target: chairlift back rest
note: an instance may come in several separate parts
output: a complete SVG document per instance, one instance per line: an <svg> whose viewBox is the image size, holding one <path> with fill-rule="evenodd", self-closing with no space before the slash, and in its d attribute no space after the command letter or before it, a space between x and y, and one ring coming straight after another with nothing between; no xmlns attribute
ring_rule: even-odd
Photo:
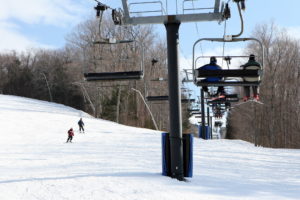
<svg viewBox="0 0 300 200"><path fill-rule="evenodd" d="M196 112L200 110L201 109L187 109L188 112Z"/></svg>
<svg viewBox="0 0 300 200"><path fill-rule="evenodd" d="M84 78L85 76L86 81L96 81L121 80L139 80L143 78L143 71L127 71L123 72L112 72L94 73L84 73Z"/></svg>
<svg viewBox="0 0 300 200"><path fill-rule="evenodd" d="M261 69L261 65L258 62L254 61L248 61L246 64L241 66L244 70L259 70ZM248 77L244 77L244 80L249 82L258 81L260 80L260 77L254 77L246 76Z"/></svg>
<svg viewBox="0 0 300 200"><path fill-rule="evenodd" d="M196 69L195 72L196 77L198 78L217 77L258 77L262 74L262 70L258 69L239 69L221 70L210 70Z"/></svg>
<svg viewBox="0 0 300 200"><path fill-rule="evenodd" d="M148 96L146 97L147 101L168 101L169 99L169 97L167 96Z"/></svg>
<svg viewBox="0 0 300 200"><path fill-rule="evenodd" d="M146 97L147 101L167 101L169 100L169 96L148 96ZM195 99L182 99L181 102L182 103L195 102Z"/></svg>

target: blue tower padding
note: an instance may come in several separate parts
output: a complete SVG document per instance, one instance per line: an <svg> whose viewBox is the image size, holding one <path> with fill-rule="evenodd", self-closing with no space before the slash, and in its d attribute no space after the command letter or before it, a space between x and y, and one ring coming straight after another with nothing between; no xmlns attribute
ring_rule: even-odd
<svg viewBox="0 0 300 200"><path fill-rule="evenodd" d="M183 141L183 161L184 177L192 177L193 173L193 135L191 134L183 134L182 143ZM170 146L169 133L162 133L162 175L167 176L171 176L171 162L170 155L171 157Z"/></svg>
<svg viewBox="0 0 300 200"><path fill-rule="evenodd" d="M211 127L207 126L206 126L206 138L208 139L212 139L211 136L211 130L212 132Z"/></svg>
<svg viewBox="0 0 300 200"><path fill-rule="evenodd" d="M183 134L183 150L184 168L184 177L192 177L193 175L193 135L191 134Z"/></svg>
<svg viewBox="0 0 300 200"><path fill-rule="evenodd" d="M162 133L162 175L167 176L171 176L171 168L170 153L170 149L169 134L167 133Z"/></svg>
<svg viewBox="0 0 300 200"><path fill-rule="evenodd" d="M211 130L212 132L211 127L207 126L205 126L205 135L202 134L202 126L200 125L199 124L198 129L199 137L203 139L212 139L211 136Z"/></svg>

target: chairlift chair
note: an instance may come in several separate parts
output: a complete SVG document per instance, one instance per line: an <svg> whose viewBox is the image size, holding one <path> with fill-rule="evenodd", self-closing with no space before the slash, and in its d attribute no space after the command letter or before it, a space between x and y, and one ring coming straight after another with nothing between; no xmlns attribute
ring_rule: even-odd
<svg viewBox="0 0 300 200"><path fill-rule="evenodd" d="M229 39L225 37L223 38L202 38L196 41L193 46L193 77L195 85L200 86L257 86L260 84L260 80L262 76L263 69L264 63L264 48L262 42L255 38L231 38ZM255 41L260 45L262 62L261 63L261 69L232 69L212 70L208 70L196 69L197 62L199 58L206 58L209 56L200 56L195 59L195 49L196 45L203 41L220 42L236 42ZM202 80L208 77L222 77L226 79L217 82L205 82ZM258 77L259 80L251 82L242 79L246 77ZM228 59L228 56L213 56L219 58ZM241 57L245 58L250 56L229 56L232 58Z"/></svg>
<svg viewBox="0 0 300 200"><path fill-rule="evenodd" d="M154 96L148 95L147 97L146 95L146 100L150 102L168 101L169 101L169 97L168 95L164 95ZM195 99L187 98L182 98L181 101L181 103L194 103L195 101Z"/></svg>
<svg viewBox="0 0 300 200"><path fill-rule="evenodd" d="M139 70L129 71L101 71L100 73L98 67L96 70L92 71L85 72L84 75L86 81L111 81L134 80L139 80L143 78L144 74L144 50L143 45L135 41L131 40L110 40L106 41L97 41L93 43L95 44L104 45L104 47L107 46L111 46L109 45L115 46L113 50L120 50L119 48L120 44L123 48L127 45L133 44L140 47L142 55L140 56L136 56L140 58ZM133 59L126 57L116 59L113 54L111 59L106 57L106 58L101 59L101 60L100 64L102 68L112 68L111 64L111 60L115 59L115 63L113 65L117 67L124 64L126 69L128 65L136 65L136 63ZM126 50L122 49L120 54L124 53L122 51L128 50L127 49L129 48L124 49ZM106 59L106 64L105 62Z"/></svg>
<svg viewBox="0 0 300 200"><path fill-rule="evenodd" d="M188 112L197 112L201 109L199 108L195 108L197 109L187 109Z"/></svg>
<svg viewBox="0 0 300 200"><path fill-rule="evenodd" d="M114 14L115 10L106 5L101 3L97 0L98 4L95 8L97 16L99 19L99 25L98 36L97 41L93 41L93 48L97 47L105 50L101 52L101 59L94 59L94 69L90 67L84 71L84 76L86 81L105 81L112 80L110 81L121 80L138 80L143 78L144 72L144 48L142 44L134 40L118 40L115 38L116 36L108 38L103 38L101 35L101 28L103 13L108 9L113 9L112 14ZM136 66L136 60L132 59L129 61L130 54L137 53L132 51L128 48L130 45L137 49L138 46L140 54L135 56L141 60L139 60L140 64L139 69L128 71L128 65L132 65ZM118 71L111 69L115 67L119 69L122 68L124 69ZM126 54L125 60L123 54ZM98 69L100 64L101 70ZM117 56L112 54L117 53ZM106 53L106 55L102 55L102 54ZM121 65L126 65L125 67Z"/></svg>

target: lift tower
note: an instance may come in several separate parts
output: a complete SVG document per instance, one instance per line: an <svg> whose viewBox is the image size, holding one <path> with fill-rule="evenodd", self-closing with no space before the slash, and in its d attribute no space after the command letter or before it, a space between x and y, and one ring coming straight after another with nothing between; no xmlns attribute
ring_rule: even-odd
<svg viewBox="0 0 300 200"><path fill-rule="evenodd" d="M183 153L182 130L181 99L179 80L179 65L178 67L179 60L178 53L179 35L178 31L181 23L188 22L223 21L223 13L224 3L220 4L220 0L215 0L214 5L208 8L188 8L187 4L194 4L194 0L182 0L182 12L178 13L177 6L177 0L176 1L176 14L168 14L168 0L163 1L143 1L143 2L127 0L122 0L123 10L113 10L113 17L115 24L126 25L153 24L165 24L167 34L168 64L169 97L170 110L169 108L170 120L170 134L171 168L171 176L179 180L184 180L183 165ZM149 10L155 6L156 6L156 10ZM143 8L142 11L135 10L139 8ZM203 11L207 13L197 13L200 11ZM157 16L152 13L157 13ZM166 9L163 9L165 5ZM195 13L190 13L191 11ZM149 15L149 13L153 14Z"/></svg>

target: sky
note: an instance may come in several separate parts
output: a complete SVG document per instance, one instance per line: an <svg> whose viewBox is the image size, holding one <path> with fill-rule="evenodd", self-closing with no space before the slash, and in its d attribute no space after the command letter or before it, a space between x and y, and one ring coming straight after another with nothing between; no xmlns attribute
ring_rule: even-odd
<svg viewBox="0 0 300 200"><path fill-rule="evenodd" d="M205 140L194 137L193 144L193 177L187 178L187 182L179 181L162 175L162 159L161 132L152 130L126 126L109 121L95 118L79 110L59 104L8 95L0 95L0 122L2 123L0 135L0 164L1 168L0 179L0 200L52 200L56 199L75 200L136 200L189 200L193 199L220 200L298 200L300 195L300 149L276 149L260 147L256 147L252 144L241 140L227 140L223 139ZM76 134L71 143L65 143L67 139L67 131L72 126ZM81 116L85 124L85 133L79 133L77 122Z"/></svg>
<svg viewBox="0 0 300 200"><path fill-rule="evenodd" d="M89 18L93 17L95 13L93 8L97 3L93 0L28 0L24 1L16 0L0 0L0 51L9 50L25 50L32 47L51 48L59 48L64 46L66 37L74 28L78 24ZM273 19L278 26L288 28L295 36L300 35L300 25L298 20L300 16L299 10L300 4L299 0L287 0L283 1L277 0L246 0L246 11L244 12L245 24L244 36L249 35L256 25L262 23L268 23ZM222 37L224 30L224 22L220 25L216 22L203 22L199 23L194 23L182 24L180 28L180 49L183 59L191 57L191 51L193 43L198 39L202 37ZM239 29L239 19L237 14L235 5L231 2L232 13L232 17L227 23L227 32L236 33ZM114 8L121 7L121 0L103 0L102 2ZM165 31L163 25L157 25L155 30L163 37L165 37ZM175 1L168 0L168 5L172 13L172 5ZM178 1L180 6L182 1ZM207 0L213 2L213 0Z"/></svg>

